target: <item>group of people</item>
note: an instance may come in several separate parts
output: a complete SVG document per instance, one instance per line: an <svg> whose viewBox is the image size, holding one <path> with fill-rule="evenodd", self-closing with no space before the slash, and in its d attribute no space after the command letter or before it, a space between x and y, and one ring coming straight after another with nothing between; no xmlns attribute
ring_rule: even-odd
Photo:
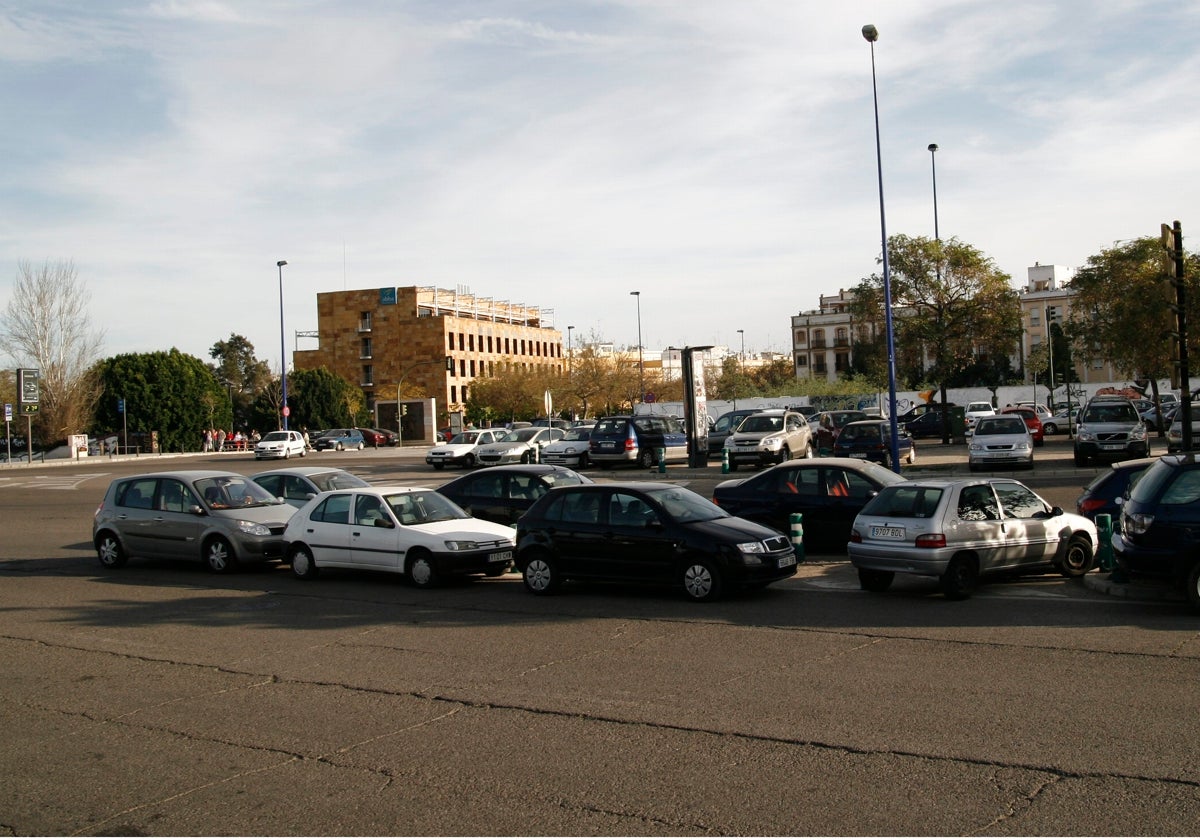
<svg viewBox="0 0 1200 840"><path fill-rule="evenodd" d="M240 431L231 432L227 433L224 429L209 429L202 432L202 452L220 452L226 449L244 450L252 447L262 438L257 431L253 430L247 435Z"/></svg>

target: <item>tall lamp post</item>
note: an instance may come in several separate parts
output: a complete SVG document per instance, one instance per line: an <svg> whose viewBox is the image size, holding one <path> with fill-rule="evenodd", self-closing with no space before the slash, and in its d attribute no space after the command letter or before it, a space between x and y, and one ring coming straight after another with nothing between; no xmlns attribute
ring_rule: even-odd
<svg viewBox="0 0 1200 840"><path fill-rule="evenodd" d="M568 341L568 373L572 372L573 362L573 355L572 334L574 329L573 325L567 325Z"/></svg>
<svg viewBox="0 0 1200 840"><path fill-rule="evenodd" d="M637 299L637 318L638 340L639 364L639 402L644 402L645 398L643 353L640 308L640 291L633 291L629 293Z"/></svg>
<svg viewBox="0 0 1200 840"><path fill-rule="evenodd" d="M888 362L890 449L890 464L893 471L900 472L897 411L895 348L890 275L883 184L878 99L875 68L874 45L878 38L878 32L876 26L868 24L862 27L862 35L870 44L876 145L881 227L886 339Z"/></svg>
<svg viewBox="0 0 1200 840"><path fill-rule="evenodd" d="M282 394L282 405L281 409L283 430L288 430L288 418L290 411L288 407L287 398L286 354L285 343L283 285L282 280L282 267L288 264L286 260L278 260L277 265L279 276L280 320L281 346L281 372Z"/></svg>
<svg viewBox="0 0 1200 840"><path fill-rule="evenodd" d="M933 198L934 222L935 241L940 242L938 222L937 190L936 187L936 171L935 154L939 148L936 143L930 143L927 148L931 155L931 163ZM937 265L937 270L940 275L940 260Z"/></svg>

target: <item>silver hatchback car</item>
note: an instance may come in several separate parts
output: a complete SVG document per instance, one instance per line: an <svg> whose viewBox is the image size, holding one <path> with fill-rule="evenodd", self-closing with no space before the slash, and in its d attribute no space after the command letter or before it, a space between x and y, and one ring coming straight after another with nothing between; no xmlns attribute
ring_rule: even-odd
<svg viewBox="0 0 1200 840"><path fill-rule="evenodd" d="M1067 577L1081 576L1092 568L1098 541L1095 524L1084 517L1051 506L1023 484L1008 478L913 480L884 487L858 514L852 528L847 554L858 571L861 586L868 591L886 591L898 572L938 578L945 596L957 599L968 597L981 575L993 572L1055 569Z"/></svg>
<svg viewBox="0 0 1200 840"><path fill-rule="evenodd" d="M177 471L125 477L113 480L95 513L92 538L101 564L109 569L124 566L130 557L200 560L214 573L231 572L239 563L282 559L285 551L284 530L295 510L246 476L216 471Z"/></svg>

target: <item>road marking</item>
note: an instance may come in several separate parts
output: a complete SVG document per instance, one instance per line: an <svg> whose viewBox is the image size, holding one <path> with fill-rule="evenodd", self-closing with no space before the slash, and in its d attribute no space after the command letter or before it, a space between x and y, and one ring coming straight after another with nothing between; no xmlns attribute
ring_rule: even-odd
<svg viewBox="0 0 1200 840"><path fill-rule="evenodd" d="M25 476L18 480L4 476L0 476L0 491L12 488L28 488L66 490L78 489L79 485L89 480L104 477L108 473L66 475L65 474Z"/></svg>

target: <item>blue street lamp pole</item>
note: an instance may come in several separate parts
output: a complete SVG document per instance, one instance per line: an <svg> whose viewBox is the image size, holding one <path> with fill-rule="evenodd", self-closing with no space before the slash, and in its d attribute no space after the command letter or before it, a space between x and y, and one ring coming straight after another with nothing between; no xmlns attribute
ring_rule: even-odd
<svg viewBox="0 0 1200 840"><path fill-rule="evenodd" d="M876 26L868 24L862 28L862 36L871 44L871 60L878 176L880 209L886 338L888 361L890 446L890 465L895 472L900 473L898 436L895 349L890 274L884 199L878 101L875 67L874 44L878 37Z"/></svg>
<svg viewBox="0 0 1200 840"><path fill-rule="evenodd" d="M279 260L277 264L279 276L280 320L281 346L281 367L282 401L281 413L283 430L288 430L287 385L284 316L284 304L282 274L282 267L288 264L286 260Z"/></svg>

